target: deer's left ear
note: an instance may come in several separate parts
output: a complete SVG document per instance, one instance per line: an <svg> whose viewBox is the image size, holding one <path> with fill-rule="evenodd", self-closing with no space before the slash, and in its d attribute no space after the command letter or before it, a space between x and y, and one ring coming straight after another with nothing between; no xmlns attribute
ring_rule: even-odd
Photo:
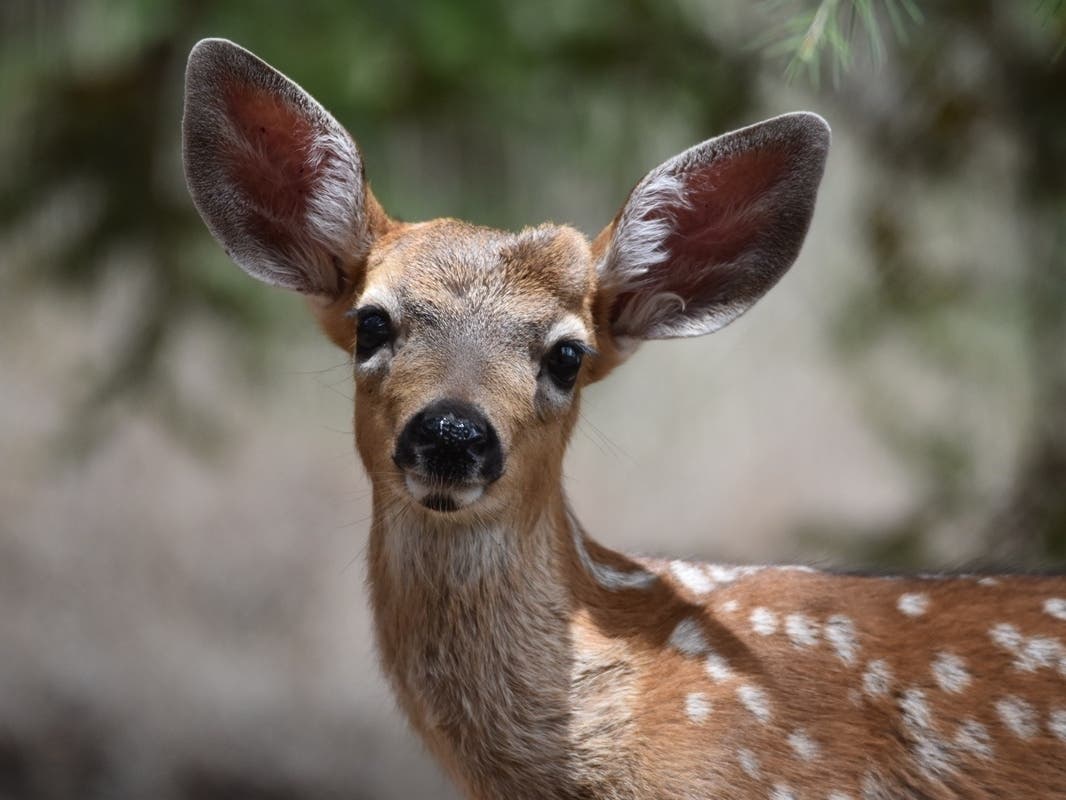
<svg viewBox="0 0 1066 800"><path fill-rule="evenodd" d="M598 266L597 326L619 350L629 349L636 340L697 336L718 330L747 310L780 279L797 257L810 222L830 142L830 130L821 116L794 112L701 143L655 168L637 185L613 222L597 238L592 247Z"/></svg>

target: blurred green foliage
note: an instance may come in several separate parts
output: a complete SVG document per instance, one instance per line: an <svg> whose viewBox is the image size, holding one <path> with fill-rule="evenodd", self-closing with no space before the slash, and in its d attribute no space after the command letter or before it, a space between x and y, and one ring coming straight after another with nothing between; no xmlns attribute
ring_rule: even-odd
<svg viewBox="0 0 1066 800"><path fill-rule="evenodd" d="M236 324L237 332L264 332L294 300L252 291L205 236L182 184L179 140L181 72L190 45L203 36L223 36L244 44L306 86L355 134L365 154L375 191L394 214L408 219L453 215L496 226L516 227L541 217L533 179L539 162L561 172L596 174L618 202L648 163L636 159L643 115L676 117L683 142L690 126L704 132L722 129L740 118L750 92L750 53L723 53L672 4L594 0L537 7L493 2L346 2L307 0L299 4L89 0L85 2L19 2L3 6L0 100L8 118L0 149L8 168L0 178L0 226L10 232L57 226L45 236L26 236L13 247L13 286L41 282L81 291L101 280L123 254L135 255L146 276L142 312L106 375L102 375L78 417L89 420L119 394L148 391L163 379L159 357L176 322L199 312ZM563 200L560 217L601 224L611 215L610 205L590 210Z"/></svg>
<svg viewBox="0 0 1066 800"><path fill-rule="evenodd" d="M883 11L890 21L893 33L900 42L908 42L908 28L923 21L923 15L917 0L822 0L816 3L795 3L788 0L764 0L781 20L779 31L772 28L767 39L766 52L770 55L788 55L786 76L792 79L803 73L815 86L819 84L823 67L823 54L828 54L834 85L839 85L840 78L851 66L854 51L853 42L857 27L861 27L866 36L870 53L879 65L885 58L885 48L878 11Z"/></svg>
<svg viewBox="0 0 1066 800"><path fill-rule="evenodd" d="M261 335L292 335L295 299L254 290L207 238L183 187L178 139L184 57L198 37L221 36L239 41L307 87L352 131L364 152L375 192L392 214L410 219L450 215L509 229L550 216L595 231L649 165L709 134L749 121L747 113L764 92L777 90L767 74L820 75L826 47L836 80L813 88L820 103L885 166L857 197L875 275L836 322L836 341L881 431L930 489L919 508L881 537L907 561L922 559L921 528L974 505L968 444L958 430L927 430L907 419L893 392L865 369L869 354L891 337L932 368L980 371L989 341L975 319L996 319L1017 331L1036 380L1024 452L1010 497L988 523L994 555L1028 562L1066 558L1066 85L1066 59L1056 58L1066 34L1063 3L1004 3L993 0L819 0L760 4L591 0L543 3L304 0L300 3L181 2L177 0L16 0L0 6L0 102L6 121L0 128L0 204L5 292L88 291L125 264L141 271L139 309L118 352L83 400L80 429L121 396L170 397L164 353L179 322L203 315L228 326L252 356ZM966 175L991 130L1017 152L1009 177L1028 230L1023 259L991 287L913 247L915 221L905 197L916 178L947 191ZM869 66L879 64L892 76L888 82ZM541 186L563 187L545 198Z"/></svg>
<svg viewBox="0 0 1066 800"><path fill-rule="evenodd" d="M893 170L890 179L868 194L866 239L873 257L877 280L870 296L855 297L841 322L839 340L858 369L865 354L887 337L910 336L910 353L936 371L979 371L987 364L986 322L993 321L1017 331L1035 383L1028 432L1010 496L987 522L990 557L1029 564L1061 563L1066 554L1066 244L1062 222L1066 214L1066 64L1056 56L1066 35L1066 17L1060 4L1042 15L1037 3L949 2L922 5L927 21L915 26L890 60L906 99L901 107L876 110L860 101L851 115ZM987 140L992 132L1011 142L1018 155L1002 191L1014 192L1025 230L1024 248L1017 263L1000 264L1001 278L994 282L977 280L969 268L913 250L908 204L899 202L917 175L946 191L987 151ZM967 440L956 432L909 427L892 406L892 388L872 386L867 403L892 441L928 486L928 498L913 514L914 523L894 532L904 551L932 521L962 514L983 499L973 495ZM858 99L855 81L836 90ZM990 163L987 180L996 180Z"/></svg>

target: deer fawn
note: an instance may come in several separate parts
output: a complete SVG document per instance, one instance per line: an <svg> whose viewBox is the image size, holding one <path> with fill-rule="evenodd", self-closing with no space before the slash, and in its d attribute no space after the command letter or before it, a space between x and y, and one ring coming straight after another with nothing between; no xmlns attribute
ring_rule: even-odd
<svg viewBox="0 0 1066 800"><path fill-rule="evenodd" d="M368 578L381 662L410 722L467 795L476 798L829 798L1066 798L1066 580L1031 576L896 578L833 575L802 567L736 567L630 558L589 539L567 507L560 467L584 385L603 378L643 340L707 334L739 317L783 275L797 255L809 224L829 145L829 128L816 114L792 113L701 143L657 167L639 182L614 220L591 242L570 227L548 224L510 234L448 219L408 224L389 218L370 191L358 149L344 129L303 90L250 53L224 40L201 41L187 64L183 151L188 185L207 226L241 268L262 281L305 293L326 335L354 357L356 446L374 487Z"/></svg>

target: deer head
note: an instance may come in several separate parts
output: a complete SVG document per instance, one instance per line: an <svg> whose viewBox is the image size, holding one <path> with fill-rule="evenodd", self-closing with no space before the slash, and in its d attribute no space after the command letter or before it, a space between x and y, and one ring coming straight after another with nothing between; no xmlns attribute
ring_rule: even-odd
<svg viewBox="0 0 1066 800"><path fill-rule="evenodd" d="M616 216L591 243L571 226L548 224L510 234L448 219L406 224L388 216L372 194L359 150L345 129L300 87L244 49L224 40L204 40L190 55L184 122L184 155L187 180L197 207L211 231L241 268L262 281L306 294L325 334L353 356L356 383L356 442L381 501L411 503L431 518L489 517L506 508L530 507L530 500L556 483L583 386L607 374L643 340L703 335L737 318L782 277L797 256L810 221L829 142L829 127L813 113L789 114L701 143L657 166L638 183Z"/></svg>

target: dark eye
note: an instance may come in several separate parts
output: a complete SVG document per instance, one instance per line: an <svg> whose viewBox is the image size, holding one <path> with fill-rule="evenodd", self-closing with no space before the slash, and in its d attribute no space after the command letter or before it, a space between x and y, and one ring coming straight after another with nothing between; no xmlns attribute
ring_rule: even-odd
<svg viewBox="0 0 1066 800"><path fill-rule="evenodd" d="M365 359L372 355L392 339L392 329L390 317L384 310L374 307L360 308L356 314L357 325L356 344L356 354L358 358Z"/></svg>
<svg viewBox="0 0 1066 800"><path fill-rule="evenodd" d="M587 348L583 343L571 341L562 341L553 346L544 359L544 368L552 380L560 389L569 390L573 388Z"/></svg>

